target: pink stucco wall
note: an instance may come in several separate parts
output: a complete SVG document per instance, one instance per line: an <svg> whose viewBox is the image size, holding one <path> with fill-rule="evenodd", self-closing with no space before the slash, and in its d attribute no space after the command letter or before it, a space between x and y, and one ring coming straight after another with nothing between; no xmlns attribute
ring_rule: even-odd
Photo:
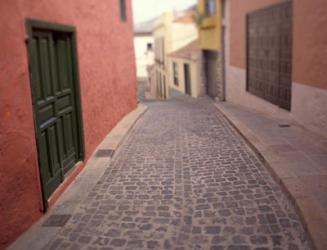
<svg viewBox="0 0 327 250"><path fill-rule="evenodd" d="M308 1L294 0L294 20L293 34L294 38L293 47L293 54L294 68L293 66L294 81L304 84L320 88L327 90L327 79L326 75L327 63L327 34L326 30L327 24L327 0L322 0Z"/></svg>
<svg viewBox="0 0 327 250"><path fill-rule="evenodd" d="M303 84L321 88L327 89L327 79L325 73L327 66L327 32L324 32L327 25L327 0L306 1L298 0L293 0L293 81ZM246 13L285 1L283 0L228 0L230 3L230 21L231 25L230 38L230 64L239 68L245 69L246 63Z"/></svg>
<svg viewBox="0 0 327 250"><path fill-rule="evenodd" d="M86 161L103 138L124 115L136 107L136 76L134 59L131 2L127 0L128 17L127 22L120 21L118 1L98 0L32 0L26 1L13 0L9 1L0 1L0 30L1 34L0 45L0 208L0 249L6 246L41 216L41 196L39 180L37 154L33 118L33 113L28 69L27 52L25 41L26 36L25 25L25 19L30 18L75 26L77 30L77 37L80 78Z"/></svg>

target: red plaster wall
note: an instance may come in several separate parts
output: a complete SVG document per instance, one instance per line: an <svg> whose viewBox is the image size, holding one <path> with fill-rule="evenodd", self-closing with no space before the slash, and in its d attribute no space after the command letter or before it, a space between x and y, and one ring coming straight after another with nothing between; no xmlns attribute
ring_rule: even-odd
<svg viewBox="0 0 327 250"><path fill-rule="evenodd" d="M293 80L300 83L323 88L327 88L327 80L325 73L327 66L327 32L325 32L327 24L327 0L317 0L313 1L305 0L293 0ZM230 64L237 67L245 69L246 65L246 32L245 34L246 26L246 13L277 3L283 2L285 0L228 0L230 3L230 53Z"/></svg>
<svg viewBox="0 0 327 250"><path fill-rule="evenodd" d="M32 0L26 1L12 0L10 1L0 1L0 142L0 249L5 247L41 216L41 201L36 144L34 135L33 114L30 84L28 74L27 52L24 40L26 36L25 25L25 18L30 18L70 25L74 25L77 30L77 37L84 133L85 139L86 161L103 138L124 115L136 107L136 75L134 58L131 1L127 0L128 22L120 21L118 1L98 0Z"/></svg>

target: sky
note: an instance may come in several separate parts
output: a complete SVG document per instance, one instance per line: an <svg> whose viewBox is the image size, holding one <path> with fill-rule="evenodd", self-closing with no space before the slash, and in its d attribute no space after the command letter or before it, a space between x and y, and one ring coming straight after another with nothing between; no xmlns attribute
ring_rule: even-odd
<svg viewBox="0 0 327 250"><path fill-rule="evenodd" d="M158 16L164 12L165 11L171 9L182 9L190 6L196 3L198 1L194 0L132 0L133 5L133 9L134 23L137 23L145 21Z"/></svg>

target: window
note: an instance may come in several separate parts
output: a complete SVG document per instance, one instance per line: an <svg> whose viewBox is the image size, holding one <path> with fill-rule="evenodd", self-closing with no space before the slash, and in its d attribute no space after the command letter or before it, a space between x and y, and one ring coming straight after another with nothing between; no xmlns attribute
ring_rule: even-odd
<svg viewBox="0 0 327 250"><path fill-rule="evenodd" d="M147 51L151 50L152 52L153 47L152 43L147 43Z"/></svg>
<svg viewBox="0 0 327 250"><path fill-rule="evenodd" d="M173 79L174 85L178 86L179 85L178 80L178 64L174 62L173 63Z"/></svg>
<svg viewBox="0 0 327 250"><path fill-rule="evenodd" d="M120 16L121 20L125 22L127 20L126 7L126 0L119 0L120 4Z"/></svg>
<svg viewBox="0 0 327 250"><path fill-rule="evenodd" d="M216 0L206 0L205 5L205 12L207 16L214 16L216 13Z"/></svg>

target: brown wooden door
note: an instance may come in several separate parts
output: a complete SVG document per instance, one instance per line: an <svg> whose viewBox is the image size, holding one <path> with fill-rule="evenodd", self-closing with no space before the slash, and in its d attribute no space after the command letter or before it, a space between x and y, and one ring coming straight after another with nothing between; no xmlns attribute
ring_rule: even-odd
<svg viewBox="0 0 327 250"><path fill-rule="evenodd" d="M291 57L292 47L292 2L288 2L276 5L250 13L247 17L247 90L252 93L274 104L286 109L290 110L291 100L291 84L292 78L291 71L292 55Z"/></svg>

